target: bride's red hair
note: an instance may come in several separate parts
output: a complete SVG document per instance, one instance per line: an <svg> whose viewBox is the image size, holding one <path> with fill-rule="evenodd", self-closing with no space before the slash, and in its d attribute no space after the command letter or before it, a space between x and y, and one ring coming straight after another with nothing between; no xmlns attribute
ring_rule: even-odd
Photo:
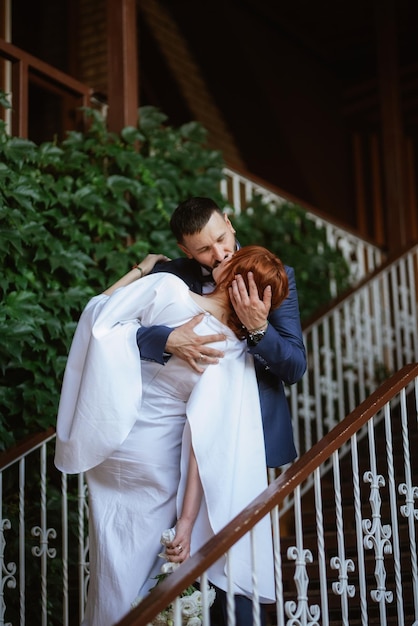
<svg viewBox="0 0 418 626"><path fill-rule="evenodd" d="M272 294L271 310L277 308L288 295L288 279L286 271L283 264L280 259L264 247L253 245L243 247L237 251L228 263L219 278L216 290L229 288L236 275L241 274L248 289L248 281L247 276L248 272L252 272L257 286L260 299L262 299L264 291L267 286L271 286ZM227 323L234 332L240 338L246 338L247 332L237 316L231 304L230 305L230 311Z"/></svg>

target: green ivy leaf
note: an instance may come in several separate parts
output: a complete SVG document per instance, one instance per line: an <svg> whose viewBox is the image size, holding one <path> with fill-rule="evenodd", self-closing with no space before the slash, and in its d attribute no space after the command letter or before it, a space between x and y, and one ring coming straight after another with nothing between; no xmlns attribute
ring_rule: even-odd
<svg viewBox="0 0 418 626"><path fill-rule="evenodd" d="M145 138L143 134L139 130L137 127L128 126L121 130L121 136L127 144L133 144L136 142L142 142Z"/></svg>

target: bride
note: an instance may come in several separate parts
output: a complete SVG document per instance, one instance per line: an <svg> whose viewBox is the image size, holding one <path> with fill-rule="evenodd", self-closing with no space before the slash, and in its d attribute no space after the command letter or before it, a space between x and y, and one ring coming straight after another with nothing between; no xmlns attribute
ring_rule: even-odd
<svg viewBox="0 0 418 626"><path fill-rule="evenodd" d="M239 298L236 276L241 274L250 292L255 289L264 304L267 318L269 311L279 306L288 293L287 275L281 261L266 249L258 246L246 246L221 262L212 272L217 286L212 293L202 296L191 292L181 279L169 273L143 275L134 269L103 293L91 299L80 317L68 357L58 413L55 465L65 473L85 472L89 496L90 583L83 626L111 626L126 614L137 596L145 596L154 583L153 577L159 573L160 532L181 520L181 542L175 540L171 549L182 560L197 550L267 487L265 452L258 391L252 355L247 350L248 330L242 327L231 303L231 294ZM203 373L194 372L185 361L172 355L164 365L140 359L135 337L139 325L164 324L174 328L201 314L201 320L194 329L197 334L213 336L213 345L225 354L216 364L202 366ZM264 519L256 526L255 538L261 563L252 564L249 543L245 537L232 549L232 575L235 593L252 596L251 567L255 565L261 602L274 602L274 580L270 520ZM201 478L192 500L193 520L185 529L184 522L190 494L183 504L189 465ZM222 558L208 572L209 581L221 589L227 590L225 563ZM140 264L144 274L150 272L157 255L150 255Z"/></svg>

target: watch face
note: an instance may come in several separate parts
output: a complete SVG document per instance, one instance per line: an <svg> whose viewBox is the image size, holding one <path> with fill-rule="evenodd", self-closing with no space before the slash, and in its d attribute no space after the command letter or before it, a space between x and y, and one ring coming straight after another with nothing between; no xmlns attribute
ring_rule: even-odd
<svg viewBox="0 0 418 626"><path fill-rule="evenodd" d="M265 329L264 331L260 331L252 333L249 333L249 339L253 345L257 344L265 335L266 333Z"/></svg>

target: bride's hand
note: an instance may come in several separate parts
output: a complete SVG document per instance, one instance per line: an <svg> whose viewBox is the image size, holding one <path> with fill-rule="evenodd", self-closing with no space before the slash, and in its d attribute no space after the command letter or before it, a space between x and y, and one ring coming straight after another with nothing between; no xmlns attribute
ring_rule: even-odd
<svg viewBox="0 0 418 626"><path fill-rule="evenodd" d="M110 295L119 288L127 286L151 272L157 262L163 262L171 260L166 255L150 253L140 263L136 264L121 278L103 292L106 295Z"/></svg>
<svg viewBox="0 0 418 626"><path fill-rule="evenodd" d="M185 521L180 518L177 522L176 527L176 535L171 543L167 544L165 552L169 561L176 563L180 563L186 560L190 555L190 548L192 525L186 521Z"/></svg>
<svg viewBox="0 0 418 626"><path fill-rule="evenodd" d="M170 258L162 254L150 253L139 263L136 266L137 269L142 270L142 275L148 275L153 269L157 262L166 262L171 260Z"/></svg>

